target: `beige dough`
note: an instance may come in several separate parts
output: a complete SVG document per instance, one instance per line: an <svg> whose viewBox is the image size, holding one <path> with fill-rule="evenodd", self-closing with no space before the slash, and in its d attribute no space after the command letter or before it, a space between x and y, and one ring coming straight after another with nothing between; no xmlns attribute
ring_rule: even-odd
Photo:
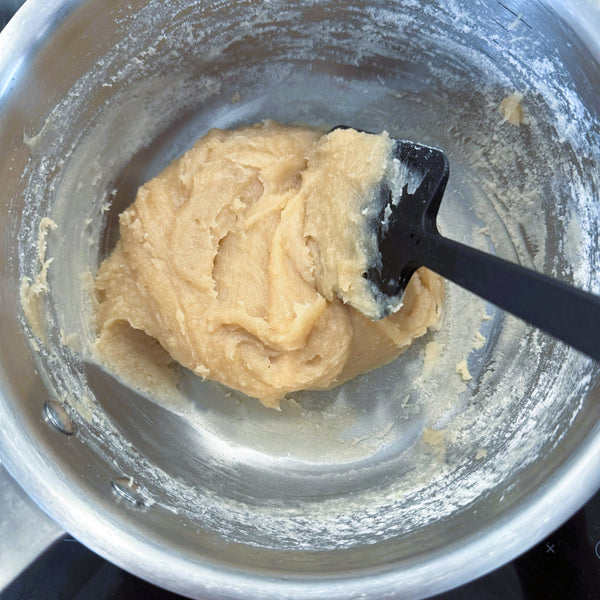
<svg viewBox="0 0 600 600"><path fill-rule="evenodd" d="M102 263L95 284L97 301L98 352L107 366L135 385L149 390L159 377L152 368L166 370L173 359L204 378L218 381L276 408L284 395L301 389L326 389L392 360L439 317L444 287L441 278L422 268L411 279L400 311L380 321L371 321L350 305L368 307L370 298L363 274L368 260L360 221L384 172L391 143L386 133L378 136L341 129L325 135L315 130L267 122L233 131L212 130L158 176L140 188L135 203L120 216L121 238L111 256Z"/></svg>
<svg viewBox="0 0 600 600"><path fill-rule="evenodd" d="M509 122L511 125L520 126L524 119L524 113L522 104L523 94L516 92L504 98L497 109L502 113L504 120Z"/></svg>

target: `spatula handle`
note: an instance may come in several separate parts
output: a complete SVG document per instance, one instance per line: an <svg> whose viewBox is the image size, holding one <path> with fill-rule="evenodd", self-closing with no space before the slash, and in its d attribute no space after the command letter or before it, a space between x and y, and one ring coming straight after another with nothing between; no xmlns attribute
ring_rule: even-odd
<svg viewBox="0 0 600 600"><path fill-rule="evenodd" d="M600 298L539 273L459 243L432 232L420 236L419 244L414 247L416 261L466 289L574 347L600 362Z"/></svg>

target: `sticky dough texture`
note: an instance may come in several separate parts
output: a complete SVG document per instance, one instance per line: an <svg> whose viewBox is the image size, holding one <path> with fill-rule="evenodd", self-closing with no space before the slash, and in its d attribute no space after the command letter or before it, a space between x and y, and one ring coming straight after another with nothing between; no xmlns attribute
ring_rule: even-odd
<svg viewBox="0 0 600 600"><path fill-rule="evenodd" d="M441 278L424 269L417 271L407 288L403 307L395 314L375 323L338 298L342 289L354 290L361 299L365 256L360 250L360 214L382 174L390 142L386 134L377 136L341 129L325 135L315 130L267 122L233 131L211 130L194 147L139 190L135 203L120 216L121 238L111 256L102 263L96 279L98 354L108 367L139 387L149 388L160 379L153 368L166 370L172 359L200 375L260 399L266 406L277 406L284 395L301 389L326 389L392 360L438 318L444 293Z"/></svg>

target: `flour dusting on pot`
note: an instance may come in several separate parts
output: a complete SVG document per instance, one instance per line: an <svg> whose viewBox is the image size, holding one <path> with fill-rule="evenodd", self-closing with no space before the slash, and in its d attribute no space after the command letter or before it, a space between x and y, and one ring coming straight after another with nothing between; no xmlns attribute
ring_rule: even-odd
<svg viewBox="0 0 600 600"><path fill-rule="evenodd" d="M211 127L231 128L267 119L327 127L342 124L442 147L450 159L451 176L437 222L443 234L589 289L600 292L598 247L600 134L597 112L547 31L522 26L540 7L527 5L520 23L500 4L415 3L248 3L231 12L220 1L186 9L185 4L150 1L138 9L112 8L121 40L103 53L56 104L39 129L28 127L30 159L23 174L27 197L19 235L19 272L25 287L41 273L37 241L40 224L57 223L46 237L47 292L39 296L49 329L37 356L50 390L73 410L81 442L96 448L98 460L123 473L134 473L152 506L148 510L179 535L180 546L194 556L230 542L248 565L264 567L278 554L282 571L295 568L298 559L306 570L379 567L389 555L400 564L433 539L446 540L466 511L514 505L531 473L549 477L553 453L566 435L556 424L575 421L598 372L589 360L449 283L441 323L389 365L330 390L297 392L282 402L280 414L244 400L235 392L199 380L184 370L169 403L137 394L109 375L94 361L93 300L86 285L115 243L117 215L131 203L138 187L155 175ZM515 105L505 120L497 107L516 90L523 95ZM79 342L75 350L60 341L73 333ZM480 21L471 14L485 5L490 17ZM25 313L34 336L36 320Z"/></svg>

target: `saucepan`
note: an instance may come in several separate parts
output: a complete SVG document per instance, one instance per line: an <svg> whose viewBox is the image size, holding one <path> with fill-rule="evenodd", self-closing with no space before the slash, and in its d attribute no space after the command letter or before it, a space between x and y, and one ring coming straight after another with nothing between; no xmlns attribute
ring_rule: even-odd
<svg viewBox="0 0 600 600"><path fill-rule="evenodd" d="M423 598L488 572L535 544L575 512L600 486L600 368L592 360L449 283L441 322L392 363L332 390L292 394L277 411L181 370L177 392L163 400L134 390L101 366L94 353L93 277L118 236L118 215L134 198L137 189L212 127L230 128L267 119L327 128L342 124L434 145L447 153L452 171L438 223L443 234L600 294L600 11L594 3L546 1L280 0L29 0L0 36L1 251L0 256L0 459L25 491L54 521L94 551L131 572L168 589L198 598Z"/></svg>

